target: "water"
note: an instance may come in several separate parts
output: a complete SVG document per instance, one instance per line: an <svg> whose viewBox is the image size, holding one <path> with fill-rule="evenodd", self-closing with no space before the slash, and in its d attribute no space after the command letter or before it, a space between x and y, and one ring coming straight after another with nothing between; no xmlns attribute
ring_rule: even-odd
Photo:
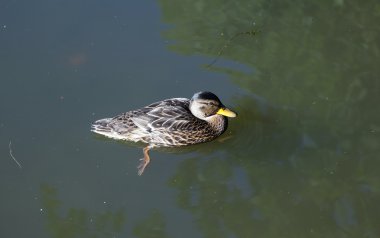
<svg viewBox="0 0 380 238"><path fill-rule="evenodd" d="M380 87L379 82L380 48L379 5L376 1L354 2L235 1L228 3L204 1L169 2L115 1L9 1L0 1L0 183L1 237L279 237L380 237L379 177L380 127ZM171 97L190 97L199 90L214 91L225 104L239 113L239 117L230 121L230 127L222 137L213 142L184 149L152 152L152 161L142 177L137 176L138 159L143 156L141 148L98 137L89 132L91 121L137 108L158 100ZM21 170L9 155L10 140L12 153L21 165Z"/></svg>

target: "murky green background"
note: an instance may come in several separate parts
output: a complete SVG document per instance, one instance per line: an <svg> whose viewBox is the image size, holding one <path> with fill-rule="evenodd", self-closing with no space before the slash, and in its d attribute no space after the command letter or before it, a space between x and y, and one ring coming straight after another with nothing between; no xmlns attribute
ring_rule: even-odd
<svg viewBox="0 0 380 238"><path fill-rule="evenodd" d="M101 1L47 0L29 1L1 0L0 8L0 237L185 237L230 238L263 237L380 237L380 1L286 1L281 0L231 1ZM214 91L225 104L238 112L240 117L231 120L228 132L214 142L180 150L151 152L153 160L143 176L137 176L138 159L142 156L142 149L93 135L89 130L91 121L137 108L158 100L173 97L188 97L200 90ZM12 153L21 165L21 170L10 156L10 140Z"/></svg>

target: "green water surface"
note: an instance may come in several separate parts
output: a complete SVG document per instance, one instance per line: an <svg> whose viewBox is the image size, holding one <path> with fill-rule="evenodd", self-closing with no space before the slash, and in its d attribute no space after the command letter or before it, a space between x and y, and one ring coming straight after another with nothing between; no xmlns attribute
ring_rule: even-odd
<svg viewBox="0 0 380 238"><path fill-rule="evenodd" d="M181 238L322 237L380 237L380 2L374 0L360 1L290 1L286 0L192 1L118 1L2 0L0 7L0 237L177 237ZM213 142L182 149L151 152L152 162L140 178L136 168L142 155L142 148L93 135L89 125L96 119L113 116L165 98L188 97L199 90L208 90L217 94L225 105L237 111L240 116L229 121L229 127L226 133ZM12 156L20 163L19 167Z"/></svg>

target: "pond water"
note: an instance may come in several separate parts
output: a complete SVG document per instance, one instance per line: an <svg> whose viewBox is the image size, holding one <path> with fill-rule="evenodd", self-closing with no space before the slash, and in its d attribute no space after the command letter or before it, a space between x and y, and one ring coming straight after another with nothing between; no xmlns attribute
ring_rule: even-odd
<svg viewBox="0 0 380 238"><path fill-rule="evenodd" d="M28 1L2 0L0 7L0 237L216 237L380 237L380 106L380 24L380 3L374 0L351 2L342 0L328 1L194 1L69 1L49 0ZM213 142L181 149L151 151L152 162L142 176L138 176L136 167L142 155L142 148L100 137L90 132L90 124L95 120L144 106L152 102L173 97L190 97L199 90L209 90L218 95L224 104L238 112L239 116L229 121L228 131Z"/></svg>

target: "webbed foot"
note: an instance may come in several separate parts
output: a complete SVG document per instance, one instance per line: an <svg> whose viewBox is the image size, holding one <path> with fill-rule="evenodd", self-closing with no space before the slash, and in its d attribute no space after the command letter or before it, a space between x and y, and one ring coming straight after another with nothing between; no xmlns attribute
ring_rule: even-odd
<svg viewBox="0 0 380 238"><path fill-rule="evenodd" d="M150 162L149 151L152 148L149 146L147 146L143 149L144 157L140 159L141 161L137 168L138 168L138 174L140 177L143 173L146 167L149 163Z"/></svg>

